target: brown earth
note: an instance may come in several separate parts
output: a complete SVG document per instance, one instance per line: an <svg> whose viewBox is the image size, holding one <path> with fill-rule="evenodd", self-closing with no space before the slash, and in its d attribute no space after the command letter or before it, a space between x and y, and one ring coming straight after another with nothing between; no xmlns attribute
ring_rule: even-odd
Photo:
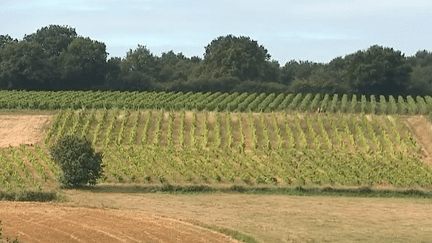
<svg viewBox="0 0 432 243"><path fill-rule="evenodd" d="M0 219L2 219L2 225L4 232L10 235L17 236L20 241L27 242L239 242L227 236L217 232L175 219L160 216L146 212L140 212L122 209L122 210L109 209L61 206L57 204L49 203L9 202L0 202Z"/></svg>
<svg viewBox="0 0 432 243"><path fill-rule="evenodd" d="M44 138L45 132L49 127L54 115L50 112L45 112L41 111L37 114L33 114L36 112L27 112L4 111L0 113L0 147L17 146L21 144L32 144L41 143Z"/></svg>
<svg viewBox="0 0 432 243"><path fill-rule="evenodd" d="M432 124L428 121L427 117L421 115L419 116L410 116L400 120L404 120L405 124L410 130L411 134L415 140L422 148L422 156L423 156L422 160L428 164L432 165Z"/></svg>

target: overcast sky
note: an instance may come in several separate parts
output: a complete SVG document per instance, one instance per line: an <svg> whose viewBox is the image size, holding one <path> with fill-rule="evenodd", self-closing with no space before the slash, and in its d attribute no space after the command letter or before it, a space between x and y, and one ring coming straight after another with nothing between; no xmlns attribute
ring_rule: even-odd
<svg viewBox="0 0 432 243"><path fill-rule="evenodd" d="M235 36L247 36L264 46L269 52L271 59L278 60L281 65L292 59L326 63L338 56L342 56L366 49L375 44L399 50L407 56L412 56L419 50L432 51L432 0L294 0L138 0L0 0L0 35L8 34L13 38L22 39L25 34L30 34L41 28L51 24L64 25L75 28L78 35L105 43L110 57L114 56L125 57L127 51L136 49L138 44L146 46L155 56L173 49L174 53L182 52L186 57L196 56L203 57L204 47L217 37L231 34Z"/></svg>

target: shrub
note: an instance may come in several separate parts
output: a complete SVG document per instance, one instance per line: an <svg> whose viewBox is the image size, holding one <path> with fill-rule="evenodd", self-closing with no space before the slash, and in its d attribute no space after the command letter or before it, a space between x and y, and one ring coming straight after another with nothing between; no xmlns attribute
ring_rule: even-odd
<svg viewBox="0 0 432 243"><path fill-rule="evenodd" d="M62 186L69 187L74 187L86 185L86 184L95 185L97 179L104 177L103 172L103 166L102 160L103 156L102 152L95 152L91 146L91 142L84 138L81 138L74 135L66 135L55 143L50 149L51 159L60 166L62 172L58 179Z"/></svg>

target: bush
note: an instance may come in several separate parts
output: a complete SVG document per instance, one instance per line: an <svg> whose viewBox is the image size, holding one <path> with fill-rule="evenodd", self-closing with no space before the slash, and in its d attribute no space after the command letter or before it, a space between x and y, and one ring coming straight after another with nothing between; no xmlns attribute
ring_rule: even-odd
<svg viewBox="0 0 432 243"><path fill-rule="evenodd" d="M66 187L76 187L86 185L86 184L95 185L97 179L104 177L103 172L103 166L102 160L103 156L102 152L95 153L94 149L91 146L91 142L83 138L78 137L74 135L68 135L58 140L50 149L51 159L60 166L62 173L58 179L61 184Z"/></svg>

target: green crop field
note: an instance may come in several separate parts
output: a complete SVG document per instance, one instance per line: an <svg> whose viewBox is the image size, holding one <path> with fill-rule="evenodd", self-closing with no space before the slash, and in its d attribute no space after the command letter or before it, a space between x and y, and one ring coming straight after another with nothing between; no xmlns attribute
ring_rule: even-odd
<svg viewBox="0 0 432 243"><path fill-rule="evenodd" d="M225 186L230 185L257 186L290 186L384 186L396 188L413 188L432 189L432 169L420 157L421 148L402 121L406 114L428 114L431 106L431 97L401 97L396 101L393 97L385 98L377 103L372 95L368 101L364 95L358 102L354 95L349 102L346 94L339 100L337 95L332 97L326 95L260 94L143 93L113 92L38 92L12 91L8 97L4 90L0 94L0 107L12 109L58 109L43 142L34 146L9 147L0 149L0 188L7 190L21 190L51 188L56 185L55 178L61 171L49 158L48 148L59 138L67 134L76 134L88 138L97 150L103 150L106 175L105 182L153 184ZM314 114L315 107L324 107L325 114ZM97 109L101 104L110 109ZM87 109L73 110L83 106Z"/></svg>
<svg viewBox="0 0 432 243"><path fill-rule="evenodd" d="M260 93L210 93L157 92L99 91L2 91L0 93L0 109L37 109L41 110L86 109L132 109L136 110L143 109L188 110L208 111L255 112L286 111L315 111L320 108L327 112L386 114L405 114L409 115L422 114L430 114L432 110L432 97L428 96L423 97L419 96L413 97L409 95L405 97L401 96L396 97L390 96L386 97L382 95L378 97L374 95L366 96L346 95L312 94Z"/></svg>

